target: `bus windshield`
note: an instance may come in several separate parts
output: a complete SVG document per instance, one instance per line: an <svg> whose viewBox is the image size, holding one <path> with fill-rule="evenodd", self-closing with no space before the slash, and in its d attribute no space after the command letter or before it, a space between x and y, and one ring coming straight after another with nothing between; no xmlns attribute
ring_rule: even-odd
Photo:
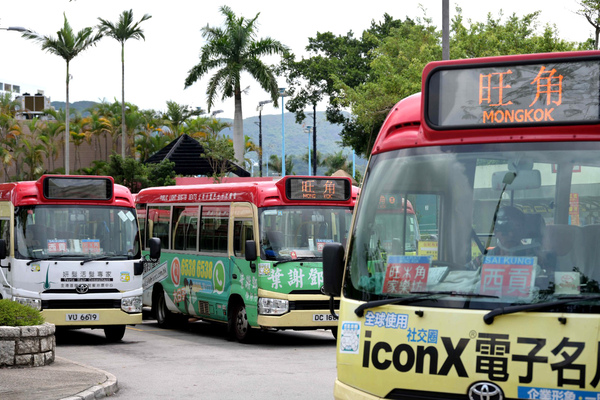
<svg viewBox="0 0 600 400"><path fill-rule="evenodd" d="M322 207L289 206L285 207L273 207L261 209L259 218L261 258L280 261L305 258L321 258L323 246L327 243L336 242L345 244L352 216L352 209L348 207Z"/></svg>
<svg viewBox="0 0 600 400"><path fill-rule="evenodd" d="M495 309L502 306L550 303L557 300L599 293L600 267L597 263L600 237L600 162L597 156L600 142L522 143L482 144L402 149L372 156L351 239L345 296L357 300L416 299L426 306L468 309ZM599 301L597 300L568 305L573 312L586 312ZM413 207L390 206L390 197L398 204L398 199L407 199ZM418 221L418 228L408 222L413 214Z"/></svg>
<svg viewBox="0 0 600 400"><path fill-rule="evenodd" d="M121 207L61 205L38 205L15 207L15 228L16 246L15 257L23 259L47 259L55 257L70 256L86 259L106 258L125 259L139 258L141 255L139 243L138 227L133 209Z"/></svg>

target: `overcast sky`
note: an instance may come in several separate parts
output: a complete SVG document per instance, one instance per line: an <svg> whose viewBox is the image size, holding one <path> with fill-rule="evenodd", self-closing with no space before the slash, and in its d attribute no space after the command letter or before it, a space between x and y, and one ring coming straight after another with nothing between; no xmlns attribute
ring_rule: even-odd
<svg viewBox="0 0 600 400"><path fill-rule="evenodd" d="M288 46L298 56L303 55L309 38L320 32L330 31L337 35L344 34L351 30L358 36L370 26L371 20L380 21L385 12L398 19L423 17L420 3L435 26L441 29L441 0L407 0L397 1L381 0L359 1L306 0L294 3L268 0L231 0L227 2L196 0L29 0L25 2L4 1L0 10L0 28L22 26L44 35L55 35L62 26L64 12L75 32L98 23L99 17L116 23L123 10L132 9L135 22L147 13L153 17L141 24L146 40L128 40L125 45L125 100L142 108L166 111L166 102L170 100L187 106L207 108L205 91L208 77L183 90L188 71L198 62L199 51L204 42L199 29L207 25L221 26L224 17L219 13L220 6L226 4L237 14L250 19L260 12L258 38L271 37ZM61 57L42 51L38 43L22 39L20 33L1 30L0 37L2 60L0 68L0 81L20 85L22 92L36 93L39 88L54 101L66 101L66 63ZM75 58L71 63L70 101L121 101L121 72L120 45L116 40L107 37ZM583 17L575 14L579 2L575 0L552 2L541 0L505 0L493 3L479 0L450 0L450 18L454 15L457 4L462 8L464 16L478 22L484 21L488 12L497 17L501 8L506 17L514 12L521 16L537 10L542 11L538 22L555 24L562 38L573 41L584 41L592 35L592 28ZM259 101L268 99L268 95L249 76L245 76L241 84L250 87L249 93L243 96L243 118L259 115L255 108ZM213 110L225 110L219 117L233 118L233 98L215 104ZM266 105L262 115L281 113L281 109ZM286 80L279 78L279 85L283 86Z"/></svg>

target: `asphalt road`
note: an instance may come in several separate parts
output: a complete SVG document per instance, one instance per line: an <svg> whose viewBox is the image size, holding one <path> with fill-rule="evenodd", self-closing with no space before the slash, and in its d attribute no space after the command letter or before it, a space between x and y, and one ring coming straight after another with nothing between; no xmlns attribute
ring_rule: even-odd
<svg viewBox="0 0 600 400"><path fill-rule="evenodd" d="M117 377L119 390L113 398L124 399L266 399L332 399L336 374L335 361L335 340L330 331L290 331L259 333L253 344L242 344L227 340L224 326L197 321L176 329L160 329L155 320L145 320L143 324L128 328L121 343L107 343L102 330L74 330L58 336L56 355L112 373Z"/></svg>

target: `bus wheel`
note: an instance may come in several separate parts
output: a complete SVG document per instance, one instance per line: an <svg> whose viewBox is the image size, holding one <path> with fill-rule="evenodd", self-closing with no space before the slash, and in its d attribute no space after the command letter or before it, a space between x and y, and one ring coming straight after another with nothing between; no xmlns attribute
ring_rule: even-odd
<svg viewBox="0 0 600 400"><path fill-rule="evenodd" d="M247 343L250 339L251 329L248 323L247 315L245 306L242 301L239 301L234 304L232 308L232 312L229 316L228 325L230 337L235 338L238 342Z"/></svg>
<svg viewBox="0 0 600 400"><path fill-rule="evenodd" d="M116 326L112 326L106 327L104 329L105 335L107 340L111 342L116 342L120 341L123 337L125 332L126 326L124 325L114 325Z"/></svg>
<svg viewBox="0 0 600 400"><path fill-rule="evenodd" d="M167 328L171 324L173 319L173 315L171 311L167 308L163 292L160 295L156 297L156 317L158 324L162 328Z"/></svg>

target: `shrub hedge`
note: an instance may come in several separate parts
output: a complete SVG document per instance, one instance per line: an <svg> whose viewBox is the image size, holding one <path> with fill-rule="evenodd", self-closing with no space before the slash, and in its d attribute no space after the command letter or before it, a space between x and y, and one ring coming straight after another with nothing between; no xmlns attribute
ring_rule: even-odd
<svg viewBox="0 0 600 400"><path fill-rule="evenodd" d="M23 326L40 325L44 323L44 319L41 314L40 311L28 306L6 299L0 299L0 326Z"/></svg>

